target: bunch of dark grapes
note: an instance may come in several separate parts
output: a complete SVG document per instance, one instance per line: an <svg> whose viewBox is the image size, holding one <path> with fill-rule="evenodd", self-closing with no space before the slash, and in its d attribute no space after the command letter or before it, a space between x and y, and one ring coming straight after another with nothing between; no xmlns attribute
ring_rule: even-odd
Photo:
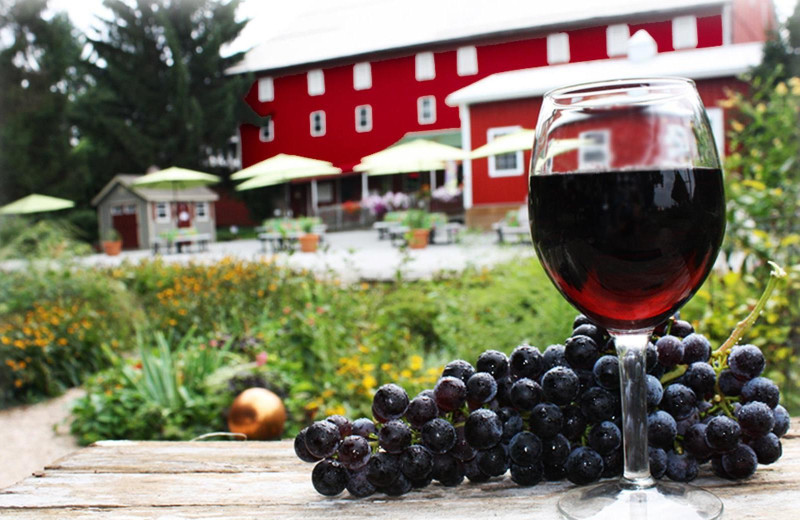
<svg viewBox="0 0 800 520"><path fill-rule="evenodd" d="M509 473L512 481L523 486L565 479L580 485L621 475L623 468L619 367L614 345L608 333L580 314L573 323L573 333L563 344L551 345L542 352L530 345L519 345L508 355L496 350L483 351L474 365L461 359L447 363L435 387L410 398L401 386L389 383L378 388L372 403L373 419L350 420L335 415L301 430L294 442L295 453L304 461L316 462L311 481L318 492L332 497L347 489L352 496L363 497L379 492L396 497L434 482L453 487L465 481L485 482ZM761 376L766 362L758 347L747 345L713 351L709 342L687 322L673 318L657 330L647 348L647 392L649 457L652 476L687 482L697 477L699 465L710 462L714 474L729 479L744 479L755 473L758 464L771 464L781 456L781 438L789 429L789 414L780 404L777 385Z"/></svg>

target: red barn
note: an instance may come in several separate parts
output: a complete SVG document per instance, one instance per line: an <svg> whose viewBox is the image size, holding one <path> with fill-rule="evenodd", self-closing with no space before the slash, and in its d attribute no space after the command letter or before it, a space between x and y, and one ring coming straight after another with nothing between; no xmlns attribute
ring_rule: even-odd
<svg viewBox="0 0 800 520"><path fill-rule="evenodd" d="M724 96L724 88L738 85L733 77L759 61L765 30L776 25L771 0L662 0L658 2L635 0L565 0L547 5L527 0L437 0L374 1L352 0L320 5L279 34L271 35L230 72L254 72L257 77L245 99L257 113L270 119L264 127L240 126L241 159L243 168L281 152L331 161L346 173L316 182L313 203L309 181L291 184L291 203L296 212L307 213L315 206L361 199L367 188L387 187L351 171L361 157L388 147L411 132L459 130L462 147L471 150L512 128L535 126L541 93L553 86L620 75L685 75L696 79L708 107ZM526 154L513 158L467 161L463 164L464 198L468 224L485 225L510 207L524 200ZM628 38L642 29L655 41L657 55L639 63L626 59ZM723 120L719 114L712 116L719 126Z"/></svg>

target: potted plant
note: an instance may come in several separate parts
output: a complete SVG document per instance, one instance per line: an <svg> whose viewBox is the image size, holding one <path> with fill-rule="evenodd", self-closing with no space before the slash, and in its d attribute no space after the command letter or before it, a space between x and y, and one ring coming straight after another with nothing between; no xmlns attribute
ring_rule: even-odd
<svg viewBox="0 0 800 520"><path fill-rule="evenodd" d="M407 238L410 249L420 249L425 248L428 244L429 235L431 226L430 215L424 210L413 209L406 212L405 220L405 224L409 229Z"/></svg>
<svg viewBox="0 0 800 520"><path fill-rule="evenodd" d="M309 217L300 218L298 222L303 234L298 239L300 243L301 252L316 252L319 241L319 235L314 233L313 234L314 228L317 223L317 219Z"/></svg>
<svg viewBox="0 0 800 520"><path fill-rule="evenodd" d="M102 246L105 253L110 256L115 256L120 254L122 247L122 243L121 236L117 230L113 228L111 228L105 232L102 242Z"/></svg>

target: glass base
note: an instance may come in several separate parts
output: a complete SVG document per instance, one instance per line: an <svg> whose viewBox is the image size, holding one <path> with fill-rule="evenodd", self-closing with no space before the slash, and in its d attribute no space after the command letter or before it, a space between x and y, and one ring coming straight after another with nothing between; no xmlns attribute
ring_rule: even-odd
<svg viewBox="0 0 800 520"><path fill-rule="evenodd" d="M711 520L721 517L723 507L721 500L712 493L690 485L671 482L659 482L655 486L646 488L624 488L620 481L613 481L577 488L569 492L559 500L558 507L561 518L569 520L673 520Z"/></svg>

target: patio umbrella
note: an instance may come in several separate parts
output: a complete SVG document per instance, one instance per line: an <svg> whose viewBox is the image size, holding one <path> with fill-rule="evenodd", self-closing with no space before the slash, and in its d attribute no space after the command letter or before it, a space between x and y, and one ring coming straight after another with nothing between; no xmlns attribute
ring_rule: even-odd
<svg viewBox="0 0 800 520"><path fill-rule="evenodd" d="M171 167L162 170L147 174L133 181L131 185L135 187L145 187L155 189L170 189L174 190L205 186L217 183L222 180L217 176L197 171L175 167Z"/></svg>
<svg viewBox="0 0 800 520"><path fill-rule="evenodd" d="M456 160L463 160L465 156L463 149L422 139L415 140L392 146L381 151L362 157L361 162L353 168L356 172L366 172L371 175L376 175L443 169L445 161Z"/></svg>
<svg viewBox="0 0 800 520"><path fill-rule="evenodd" d="M8 215L17 214L26 214L53 211L71 208L76 204L72 201L65 199L37 194L32 194L8 204L0 208L0 214Z"/></svg>
<svg viewBox="0 0 800 520"><path fill-rule="evenodd" d="M236 191L242 191L275 185L282 184L290 181L296 179L321 176L322 175L332 175L341 173L342 169L332 166L320 167L303 171L299 170L269 173L260 174L247 180L236 187Z"/></svg>
<svg viewBox="0 0 800 520"><path fill-rule="evenodd" d="M289 179L322 175L341 173L342 170L333 166L331 162L293 155L285 154L281 153L252 165L231 175L231 180L239 180L248 179L265 175L284 176L291 175Z"/></svg>
<svg viewBox="0 0 800 520"><path fill-rule="evenodd" d="M531 149L534 141L535 131L527 129L520 129L520 130L500 136L471 152L470 157L474 159Z"/></svg>

